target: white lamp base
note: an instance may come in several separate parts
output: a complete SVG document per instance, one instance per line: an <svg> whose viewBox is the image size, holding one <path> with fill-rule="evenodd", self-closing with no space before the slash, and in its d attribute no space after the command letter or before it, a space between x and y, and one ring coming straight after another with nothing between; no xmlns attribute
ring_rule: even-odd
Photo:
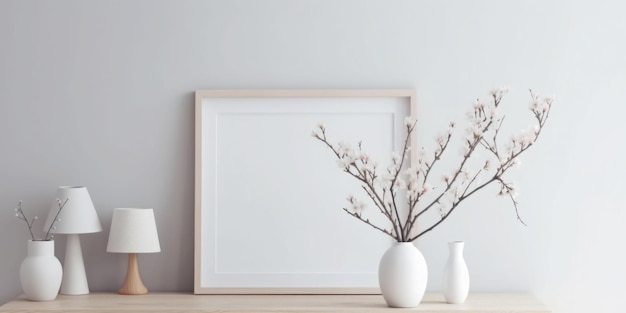
<svg viewBox="0 0 626 313"><path fill-rule="evenodd" d="M63 276L60 293L66 295L82 295L89 294L89 290L83 258L79 235L77 234L67 234L67 241L65 257L63 267Z"/></svg>

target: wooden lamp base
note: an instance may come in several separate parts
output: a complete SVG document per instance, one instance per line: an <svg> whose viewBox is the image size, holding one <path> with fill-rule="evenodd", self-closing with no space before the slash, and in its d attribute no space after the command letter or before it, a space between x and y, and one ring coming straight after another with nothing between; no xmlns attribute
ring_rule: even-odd
<svg viewBox="0 0 626 313"><path fill-rule="evenodd" d="M143 283L141 279L138 266L137 255L136 253L129 253L128 265L126 277L122 286L118 291L119 294L130 295L140 295L147 294L148 290Z"/></svg>

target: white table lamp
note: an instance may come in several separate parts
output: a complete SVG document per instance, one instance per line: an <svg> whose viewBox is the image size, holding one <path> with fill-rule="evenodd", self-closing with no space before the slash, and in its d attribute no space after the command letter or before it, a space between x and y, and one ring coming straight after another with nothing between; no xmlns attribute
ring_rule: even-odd
<svg viewBox="0 0 626 313"><path fill-rule="evenodd" d="M63 203L67 198L67 202L59 214L53 228L49 233L58 234L67 234L66 252L63 267L63 278L60 293L67 295L79 295L88 294L89 290L80 241L79 234L100 232L102 229L99 219L86 187L82 186L62 186L57 188L56 198ZM53 222L58 211L58 203L56 199L54 200L43 228L47 230Z"/></svg>
<svg viewBox="0 0 626 313"><path fill-rule="evenodd" d="M125 281L117 293L131 295L146 294L148 291L141 279L138 266L137 257L137 253L151 253L160 252L160 247L155 220L153 209L131 208L117 208L114 209L107 248L107 252L122 253L129 253L128 266Z"/></svg>

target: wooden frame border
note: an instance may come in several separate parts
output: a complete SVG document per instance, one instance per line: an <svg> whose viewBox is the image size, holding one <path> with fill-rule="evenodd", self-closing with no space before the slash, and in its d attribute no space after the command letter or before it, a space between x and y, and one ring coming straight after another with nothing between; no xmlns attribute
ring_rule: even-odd
<svg viewBox="0 0 626 313"><path fill-rule="evenodd" d="M201 287L201 253L202 171L202 103L205 98L329 98L356 97L395 97L408 99L410 116L416 119L417 111L416 91L412 89L315 89L293 90L274 90L256 89L254 90L196 90L195 95L195 181L194 210L194 294L201 294L372 294L379 293L379 289L365 288L298 288L297 293L291 288L211 288ZM411 153L410 159L413 164L416 160L417 153ZM415 146L416 137L414 132L411 139L411 145Z"/></svg>

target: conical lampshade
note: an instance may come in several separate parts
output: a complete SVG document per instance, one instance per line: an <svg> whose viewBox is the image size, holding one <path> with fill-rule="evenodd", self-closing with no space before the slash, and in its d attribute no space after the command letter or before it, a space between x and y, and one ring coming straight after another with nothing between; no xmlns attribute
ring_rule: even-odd
<svg viewBox="0 0 626 313"><path fill-rule="evenodd" d="M68 200L58 216L58 220L54 225L54 229L49 232L59 234L81 234L98 232L103 231L97 214L86 187L82 186L62 186L57 189L56 197L62 203ZM47 230L53 222L58 211L58 202L55 200L50 209L46 222L43 230Z"/></svg>
<svg viewBox="0 0 626 313"><path fill-rule="evenodd" d="M153 209L131 208L117 208L114 209L107 248L107 252L122 253L151 253L160 252L160 246Z"/></svg>

